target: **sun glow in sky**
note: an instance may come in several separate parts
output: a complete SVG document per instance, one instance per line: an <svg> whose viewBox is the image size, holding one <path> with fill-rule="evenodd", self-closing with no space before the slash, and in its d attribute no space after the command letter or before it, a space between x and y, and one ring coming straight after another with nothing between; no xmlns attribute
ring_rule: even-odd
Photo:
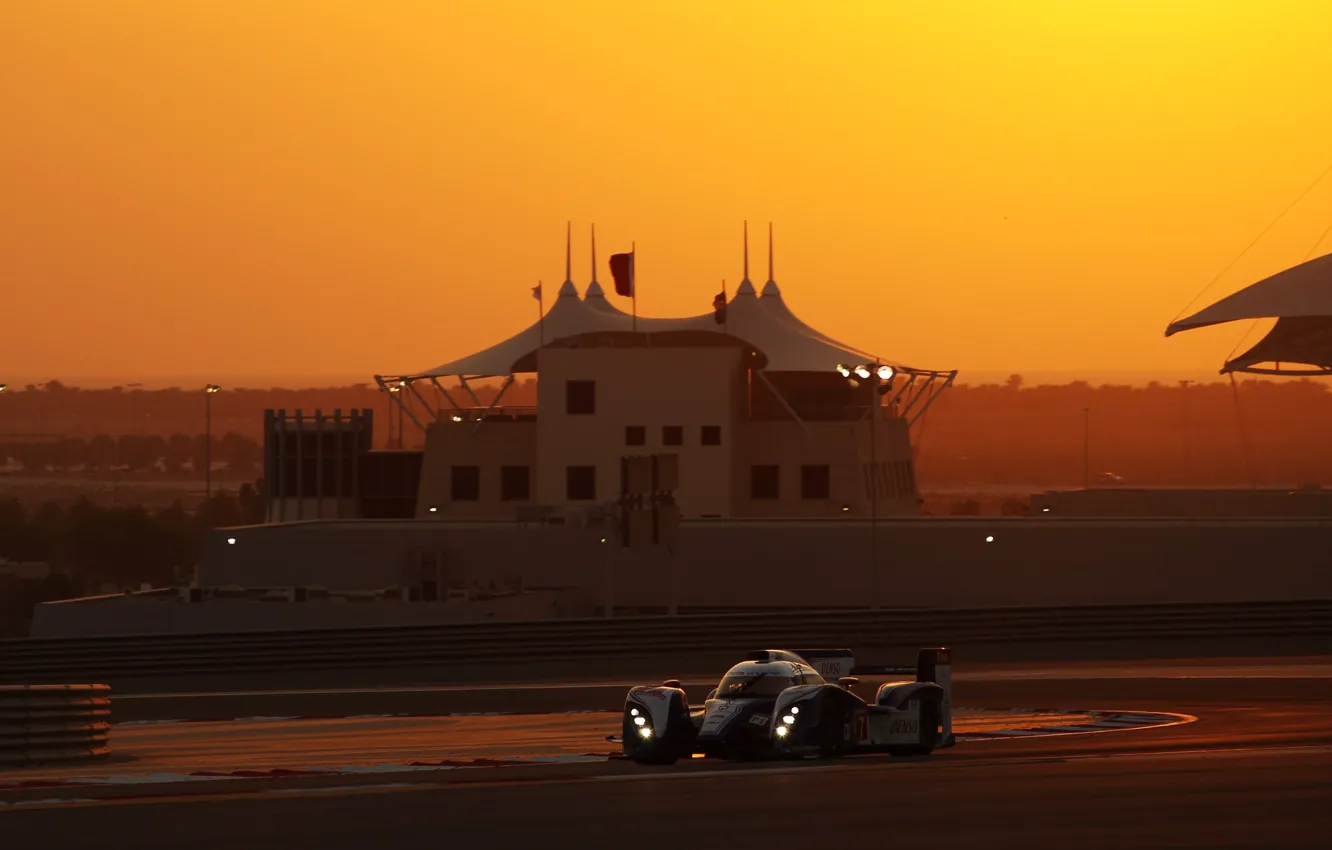
<svg viewBox="0 0 1332 850"><path fill-rule="evenodd" d="M740 223L750 220L754 281L765 280L766 221L777 227L777 279L793 309L812 325L849 343L923 366L980 370L1214 370L1247 329L1230 325L1163 339L1164 325L1332 161L1332 5L1322 0L1184 0L924 2L636 2L268 0L11 0L0 5L0 273L5 299L0 365L11 374L150 376L192 374L366 375L424 369L508 336L536 318L529 288L542 278L551 293L563 277L564 222L575 222L575 283L590 279L586 230L595 221L601 258L636 241L642 315L705 313L723 277L732 291L740 278ZM1303 259L1332 220L1330 177L1192 308Z"/></svg>

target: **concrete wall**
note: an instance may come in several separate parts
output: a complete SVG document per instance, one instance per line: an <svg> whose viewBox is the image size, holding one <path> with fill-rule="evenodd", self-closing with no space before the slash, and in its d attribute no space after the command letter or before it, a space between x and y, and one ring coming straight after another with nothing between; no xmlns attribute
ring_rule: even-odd
<svg viewBox="0 0 1332 850"><path fill-rule="evenodd" d="M537 424L535 420L496 420L480 423L447 421L429 424L427 434L416 511L417 518L513 518L519 505L532 504L536 489L537 451ZM452 470L453 466L479 466L480 491L478 500L453 500L452 495ZM501 471L502 466L521 466L529 469L529 498L525 500L502 500Z"/></svg>
<svg viewBox="0 0 1332 850"><path fill-rule="evenodd" d="M45 603L35 606L31 637L77 637L142 634L184 634L313 629L331 629L399 625L426 625L483 621L511 621L593 616L596 602L589 593L579 590L550 590L525 593L521 596L469 602L428 603L319 601L295 603L242 600L217 600L192 604L171 600L118 597Z"/></svg>
<svg viewBox="0 0 1332 850"><path fill-rule="evenodd" d="M770 521L684 521L676 552L626 550L602 542L602 530L531 526L521 529L511 523L373 522L318 522L217 531L208 538L198 580L203 587L231 584L253 587L319 584L338 591L395 585L414 552L427 547L444 553L453 576L484 583L520 574L528 586L581 586L603 595L612 572L616 605L685 605L842 606L867 604L871 590L870 524L859 519ZM1048 520L1001 518L917 518L884 520L877 525L877 575L881 605L941 607L1040 606L1332 598L1332 520Z"/></svg>
<svg viewBox="0 0 1332 850"><path fill-rule="evenodd" d="M620 457L633 454L674 453L679 456L679 486L675 495L683 516L729 515L732 489L731 458L736 442L736 425L743 398L741 350L734 347L690 348L617 348L610 357L606 349L544 349L539 352L537 497L543 505L567 504L566 471L570 465L595 465L597 474L595 502L608 502L619 498L621 480ZM588 380L596 382L595 414L567 414L566 386L569 380ZM644 426L646 436L645 446L626 446L626 426ZM684 444L670 447L663 443L664 426L681 426ZM721 427L721 445L701 445L701 429L705 426Z"/></svg>
<svg viewBox="0 0 1332 850"><path fill-rule="evenodd" d="M919 514L919 507L907 422L902 418L880 419L872 452L870 445L870 420L837 422L747 421L738 424L739 437L734 474L737 482L733 516L739 517L771 517L868 516L871 511L871 487L877 482L879 516ZM752 465L778 464L780 471L780 499L751 499L750 478ZM830 467L830 497L821 501L801 497L801 466L825 464Z"/></svg>
<svg viewBox="0 0 1332 850"><path fill-rule="evenodd" d="M1316 489L1279 490L1271 489L1181 489L1157 488L1151 489L1109 487L1083 490L1051 491L1032 495L1029 502L1032 512L1066 517L1332 517L1332 490Z"/></svg>

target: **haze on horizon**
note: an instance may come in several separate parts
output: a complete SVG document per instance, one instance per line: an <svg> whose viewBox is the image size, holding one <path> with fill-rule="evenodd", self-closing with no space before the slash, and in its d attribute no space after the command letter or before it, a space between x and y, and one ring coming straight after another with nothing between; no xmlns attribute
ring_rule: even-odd
<svg viewBox="0 0 1332 850"><path fill-rule="evenodd" d="M817 8L802 3L433 2L55 2L15 0L0 10L0 91L8 130L0 136L0 269L7 297L0 360L10 375L362 375L427 368L510 335L537 317L529 289L541 278L550 298L563 278L564 222L575 222L574 282L588 283L587 224L597 222L601 280L607 255L637 242L641 314L705 313L724 277L731 292L740 279L740 222L751 222L751 280L766 280L766 221L776 222L778 283L804 320L846 342L920 365L984 372L1212 373L1249 328L1229 325L1163 339L1164 326L1332 160L1332 63L1326 61L1332 6L1320 0L904 3L850 2ZM1332 180L1325 180L1190 310L1305 258L1332 220Z"/></svg>

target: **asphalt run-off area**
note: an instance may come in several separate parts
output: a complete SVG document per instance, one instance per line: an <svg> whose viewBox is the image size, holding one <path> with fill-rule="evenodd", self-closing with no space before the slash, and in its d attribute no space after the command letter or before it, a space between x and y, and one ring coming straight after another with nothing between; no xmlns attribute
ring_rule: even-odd
<svg viewBox="0 0 1332 850"><path fill-rule="evenodd" d="M246 848L406 846L425 841L501 846L562 839L606 847L632 838L635 847L666 847L743 835L745 841L910 839L1025 847L1181 846L1326 847L1332 824L1326 801L1332 798L1332 658L1289 658L1009 665L956 670L956 746L925 757L860 756L827 761L744 764L694 760L663 768L639 766L617 758L618 704L630 682L339 689L118 695L111 757L95 762L0 768L0 835L14 848ZM709 680L701 675L686 684L692 698Z"/></svg>

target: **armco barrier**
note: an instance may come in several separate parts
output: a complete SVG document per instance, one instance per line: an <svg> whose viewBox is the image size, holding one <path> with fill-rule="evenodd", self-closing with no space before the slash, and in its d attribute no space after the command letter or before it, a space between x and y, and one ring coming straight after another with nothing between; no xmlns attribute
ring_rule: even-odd
<svg viewBox="0 0 1332 850"><path fill-rule="evenodd" d="M108 681L206 674L398 667L459 667L527 662L536 657L580 659L644 657L786 645L837 645L851 648L930 645L969 646L1037 642L1306 637L1332 637L1332 600L1230 604L1119 606L1046 609L922 610L799 612L391 627L331 630L0 641L0 681L69 681L72 677Z"/></svg>
<svg viewBox="0 0 1332 850"><path fill-rule="evenodd" d="M9 765L98 757L110 753L108 740L111 710L110 689L107 685L36 685L0 686L0 764Z"/></svg>

